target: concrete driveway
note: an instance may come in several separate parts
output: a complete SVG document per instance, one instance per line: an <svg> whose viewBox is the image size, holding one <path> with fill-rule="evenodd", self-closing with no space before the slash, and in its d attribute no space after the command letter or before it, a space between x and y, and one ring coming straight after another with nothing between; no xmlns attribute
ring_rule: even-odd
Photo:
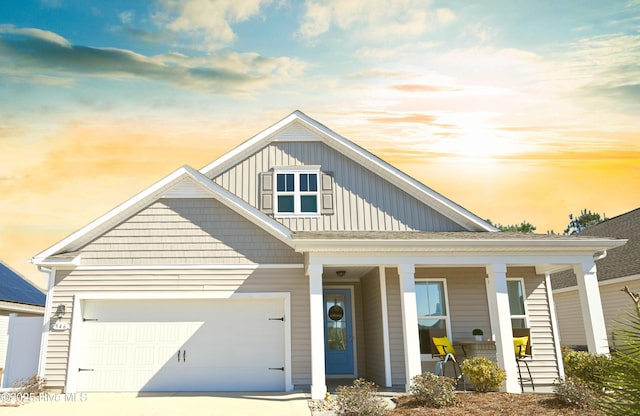
<svg viewBox="0 0 640 416"><path fill-rule="evenodd" d="M125 393L78 393L75 397L58 394L51 394L38 400L16 407L6 406L6 400L0 402L0 413L4 416L15 416L19 415L38 416L147 416L209 415L270 416L268 415L311 416L307 403L308 395L304 393L188 393L151 393L147 394Z"/></svg>

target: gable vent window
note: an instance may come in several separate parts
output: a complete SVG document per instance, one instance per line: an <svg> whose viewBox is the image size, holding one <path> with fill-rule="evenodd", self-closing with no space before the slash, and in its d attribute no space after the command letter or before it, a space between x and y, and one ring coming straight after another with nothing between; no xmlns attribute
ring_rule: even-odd
<svg viewBox="0 0 640 416"><path fill-rule="evenodd" d="M272 214L278 217L312 217L334 213L333 192L333 177L331 173L321 172L319 166L301 166L299 167L291 167L275 168L271 171L262 173L260 179L260 209L267 214Z"/></svg>
<svg viewBox="0 0 640 416"><path fill-rule="evenodd" d="M275 211L276 215L280 214L289 215L300 215L319 214L318 207L318 200L319 196L318 187L318 172L275 172L276 184L275 188L276 192L276 198Z"/></svg>

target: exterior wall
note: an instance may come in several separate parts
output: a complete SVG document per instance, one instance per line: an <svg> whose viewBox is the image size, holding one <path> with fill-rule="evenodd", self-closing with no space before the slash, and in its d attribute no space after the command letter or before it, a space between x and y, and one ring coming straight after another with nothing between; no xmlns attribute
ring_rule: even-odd
<svg viewBox="0 0 640 416"><path fill-rule="evenodd" d="M403 386L406 384L403 338L404 340L403 330L401 305L400 284L398 272L396 268L386 268L387 312L388 310L389 335L390 341L389 345L391 366L392 385Z"/></svg>
<svg viewBox="0 0 640 416"><path fill-rule="evenodd" d="M117 226L81 249L82 265L156 265L179 264L247 264L258 263L279 264L302 263L302 256L296 253L288 246L214 199L161 199Z"/></svg>
<svg viewBox="0 0 640 416"><path fill-rule="evenodd" d="M534 267L508 267L506 276L510 278L520 277L524 278L527 312L531 334L531 340L533 359L529 364L536 387L544 391L544 386L550 387L559 377L558 361L556 357L555 342L551 324L551 317L549 305L552 300L548 299L545 284L545 279L543 275L536 275Z"/></svg>
<svg viewBox="0 0 640 416"><path fill-rule="evenodd" d="M0 369L4 369L6 367L5 364L8 342L9 315L7 314L0 313ZM2 379L2 374L0 371L0 382Z"/></svg>
<svg viewBox="0 0 640 416"><path fill-rule="evenodd" d="M382 327L382 316L381 295L378 269L376 268L362 278L362 294L364 314L364 337L359 338L365 342L365 361L364 374L366 378L375 382L380 385L385 385L384 348L384 343Z"/></svg>
<svg viewBox="0 0 640 416"><path fill-rule="evenodd" d="M582 316L577 288L562 290L553 294L557 310L559 328L562 345L573 346L586 346L586 340L584 332L584 322ZM627 285L634 292L640 291L640 275L637 279L619 281L619 279L600 282L600 291L607 333L610 338L610 345L614 344L611 340L611 335L617 326L616 321L623 319L625 312L633 312L633 305L628 295L621 290Z"/></svg>
<svg viewBox="0 0 640 416"><path fill-rule="evenodd" d="M333 173L334 182L334 197L335 215L323 215L317 218L277 218L282 224L294 231L304 230L309 231L403 231L410 230L433 231L463 231L462 227L417 200L388 181L319 141L310 142L273 142L213 179L218 184L233 193L253 206L259 209L259 197L258 180L259 174L275 167L285 166L320 165L323 172ZM298 128L293 130L302 139L315 138L307 129ZM286 137L288 130L280 134Z"/></svg>
<svg viewBox="0 0 640 416"><path fill-rule="evenodd" d="M74 294L90 292L130 292L210 293L219 291L250 292L291 292L291 311L292 339L292 381L294 385L309 385L311 381L308 282L301 267L284 269L206 270L98 271L57 271L52 306L53 311L61 304L65 305L67 311L61 322L70 322L72 311ZM45 374L50 388L61 389L65 384L70 335L70 331L51 331L49 334Z"/></svg>
<svg viewBox="0 0 640 416"><path fill-rule="evenodd" d="M486 272L484 268L462 267L416 267L415 278L446 278L447 285L452 341L473 340L471 332L473 328L482 328L488 336L491 330L486 290ZM545 285L544 276L536 275L534 267L508 267L506 277L513 278L519 277L524 278L527 311L534 357L533 361L529 364L536 386L550 386L558 379L559 374L551 323L551 318ZM387 276L393 383L400 384L404 382L404 369L398 275L396 269L388 268ZM432 361L423 361L424 371L434 371L435 366Z"/></svg>

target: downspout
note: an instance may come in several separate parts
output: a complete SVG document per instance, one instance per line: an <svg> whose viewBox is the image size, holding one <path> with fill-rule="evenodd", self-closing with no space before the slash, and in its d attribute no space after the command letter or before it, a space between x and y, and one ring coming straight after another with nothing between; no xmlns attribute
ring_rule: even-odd
<svg viewBox="0 0 640 416"><path fill-rule="evenodd" d="M43 324L38 365L37 375L44 378L45 375L48 341L50 326L50 319L53 300L53 291L55 280L55 268L49 268L41 266L38 266L38 270L43 273L48 273L48 287L47 291L44 316L43 317Z"/></svg>

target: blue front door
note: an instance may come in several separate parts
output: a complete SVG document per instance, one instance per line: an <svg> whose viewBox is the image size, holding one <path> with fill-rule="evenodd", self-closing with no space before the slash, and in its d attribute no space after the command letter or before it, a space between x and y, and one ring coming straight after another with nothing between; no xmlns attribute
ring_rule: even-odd
<svg viewBox="0 0 640 416"><path fill-rule="evenodd" d="M339 289L324 289L324 296L325 347L325 370L327 374L338 375L336 374L354 375L354 358L351 301L351 289L347 288Z"/></svg>

